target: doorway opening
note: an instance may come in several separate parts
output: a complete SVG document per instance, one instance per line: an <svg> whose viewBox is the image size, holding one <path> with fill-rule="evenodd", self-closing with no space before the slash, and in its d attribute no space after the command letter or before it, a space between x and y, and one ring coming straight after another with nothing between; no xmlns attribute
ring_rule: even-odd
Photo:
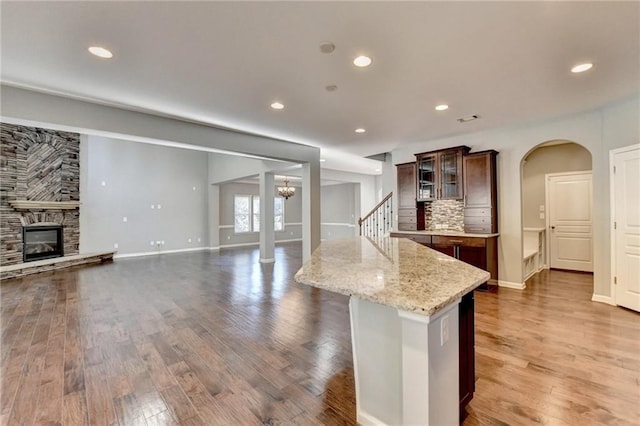
<svg viewBox="0 0 640 426"><path fill-rule="evenodd" d="M526 154L522 160L521 169L523 269L523 282L542 270L551 268L587 272L593 272L592 212L593 206L592 185L591 181L592 159L591 153L584 147L571 141L555 140L539 144Z"/></svg>

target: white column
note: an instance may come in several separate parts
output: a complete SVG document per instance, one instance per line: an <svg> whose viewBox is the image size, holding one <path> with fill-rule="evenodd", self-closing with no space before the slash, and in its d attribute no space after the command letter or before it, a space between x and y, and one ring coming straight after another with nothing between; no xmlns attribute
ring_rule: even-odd
<svg viewBox="0 0 640 426"><path fill-rule="evenodd" d="M302 228L303 250L303 262L309 260L314 249L320 244L321 234L321 227L320 222L321 218L320 193L320 172L319 151L318 158L309 163L303 163L302 168Z"/></svg>
<svg viewBox="0 0 640 426"><path fill-rule="evenodd" d="M219 195L220 191L219 185L213 184L208 184L208 224L209 246L210 250L218 250L220 245L219 224L220 220L220 199Z"/></svg>
<svg viewBox="0 0 640 426"><path fill-rule="evenodd" d="M260 263L270 263L275 262L274 250L275 242L274 219L274 193L274 173L260 172L260 231L259 235L260 247Z"/></svg>

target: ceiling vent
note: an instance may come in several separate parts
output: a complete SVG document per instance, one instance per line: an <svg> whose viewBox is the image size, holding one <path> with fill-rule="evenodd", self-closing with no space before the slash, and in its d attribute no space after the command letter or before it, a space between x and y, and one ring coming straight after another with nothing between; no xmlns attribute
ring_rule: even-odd
<svg viewBox="0 0 640 426"><path fill-rule="evenodd" d="M331 53L335 50L335 46L333 43L329 42L322 42L324 43L320 44L320 51L323 53L327 54Z"/></svg>
<svg viewBox="0 0 640 426"><path fill-rule="evenodd" d="M460 123L464 123L472 121L477 119L480 118L479 115L475 114L473 115L471 115L459 118L456 120Z"/></svg>

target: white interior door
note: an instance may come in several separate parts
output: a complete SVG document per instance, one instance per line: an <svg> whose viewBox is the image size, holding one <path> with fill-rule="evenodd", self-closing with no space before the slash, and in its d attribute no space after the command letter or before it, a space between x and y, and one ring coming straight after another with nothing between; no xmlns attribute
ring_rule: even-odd
<svg viewBox="0 0 640 426"><path fill-rule="evenodd" d="M554 268L589 272L593 272L592 225L592 173L588 172L578 172L551 174L547 174L547 204L549 223L549 245L550 267Z"/></svg>
<svg viewBox="0 0 640 426"><path fill-rule="evenodd" d="M613 240L613 259L612 266L616 284L615 295L615 303L640 312L640 146L635 147L637 148L613 153L614 172L613 176L614 212L614 219L615 226Z"/></svg>

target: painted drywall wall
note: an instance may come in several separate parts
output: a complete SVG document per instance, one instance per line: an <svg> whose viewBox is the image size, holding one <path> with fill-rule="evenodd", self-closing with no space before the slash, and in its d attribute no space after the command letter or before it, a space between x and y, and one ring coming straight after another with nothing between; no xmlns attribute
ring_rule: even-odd
<svg viewBox="0 0 640 426"><path fill-rule="evenodd" d="M359 185L359 200L356 199L356 211L359 212L359 216L363 216L366 214L378 203L376 183L376 177L372 175L367 175L356 173L352 173L329 169L322 169L321 174L322 180L337 181L347 183L354 183Z"/></svg>
<svg viewBox="0 0 640 426"><path fill-rule="evenodd" d="M591 155L587 149L574 143L568 143L560 145L543 146L534 150L528 155L523 163L522 172L523 225L525 227L546 227L545 218L540 219L540 205L545 206L545 173L555 173L591 170Z"/></svg>
<svg viewBox="0 0 640 426"><path fill-rule="evenodd" d="M499 151L498 160L499 246L499 280L519 284L523 283L522 256L522 245L521 164L521 160L533 149L541 143L557 140L566 140L580 144L589 150L593 159L592 169L595 194L600 194L594 209L594 294L605 297L611 296L610 253L610 225L609 150L640 142L640 97L636 96L595 110L538 122L420 142L395 149L392 154L394 164L416 160L413 153L462 145L470 146L472 150L495 149ZM397 211L397 199L394 204Z"/></svg>
<svg viewBox="0 0 640 426"><path fill-rule="evenodd" d="M329 239L354 236L358 234L357 220L359 212L356 208L356 197L360 192L359 184L353 183L343 183L345 184L325 185L321 187L321 215L322 239Z"/></svg>
<svg viewBox="0 0 640 426"><path fill-rule="evenodd" d="M207 211L207 155L201 152L153 145L109 138L83 135L81 139L81 217L80 252L89 252L114 249L114 244L118 245L118 255L193 249L208 246ZM164 241L164 244L157 245L157 241Z"/></svg>
<svg viewBox="0 0 640 426"><path fill-rule="evenodd" d="M0 97L3 120L9 123L31 126L38 126L53 129L156 144L210 152L238 153L267 158L301 163L307 173L303 183L306 195L302 216L303 230L303 259L308 259L312 251L320 242L320 148L240 132L236 132L207 125L109 106L0 84Z"/></svg>
<svg viewBox="0 0 640 426"><path fill-rule="evenodd" d="M227 183L219 185L219 216L220 220L219 231L219 235L220 247L226 247L247 244L258 244L259 240L259 233L255 232L247 233L236 233L234 230L234 195L253 195L258 196L260 188L258 184L240 183ZM302 205L301 188L297 187L295 196L285 201L285 227L284 231L275 231L275 241L298 240L302 238ZM276 187L274 187L274 197L276 194Z"/></svg>

